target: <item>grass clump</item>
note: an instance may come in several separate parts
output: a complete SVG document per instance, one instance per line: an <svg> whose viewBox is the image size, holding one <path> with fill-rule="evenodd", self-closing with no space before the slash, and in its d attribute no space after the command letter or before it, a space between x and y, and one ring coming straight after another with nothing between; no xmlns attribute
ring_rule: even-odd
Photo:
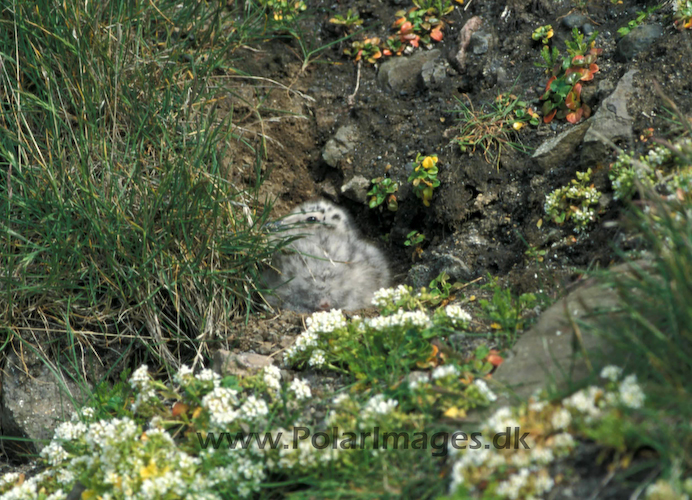
<svg viewBox="0 0 692 500"><path fill-rule="evenodd" d="M527 154L528 148L514 139L519 131L527 124L538 126L539 118L537 114L526 102L511 94L500 94L492 104L489 111L482 109L478 111L474 110L470 100L468 107L463 101L458 99L459 108L453 111L459 115L458 119L462 124L458 136L453 140L459 145L461 152L472 154L480 147L487 162L495 161L499 165L503 147L508 146Z"/></svg>
<svg viewBox="0 0 692 500"><path fill-rule="evenodd" d="M266 218L266 210L252 196L229 185L220 166L226 144L233 139L231 117L217 117L212 104L229 90L222 77L231 72L226 55L251 36L262 16L238 21L220 5L112 1L81 3L17 2L15 15L3 18L0 51L3 56L0 155L5 173L0 199L0 256L5 273L0 301L0 323L7 336L23 329L38 329L49 335L78 331L95 344L106 344L109 337L139 338L159 358L177 364L181 346L191 349L223 332L228 319L249 308L258 258L270 254L257 223Z"/></svg>

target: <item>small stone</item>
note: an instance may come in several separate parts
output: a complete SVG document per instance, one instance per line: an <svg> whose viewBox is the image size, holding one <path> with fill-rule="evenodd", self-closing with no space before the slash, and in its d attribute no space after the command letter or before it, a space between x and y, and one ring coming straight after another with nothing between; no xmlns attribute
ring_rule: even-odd
<svg viewBox="0 0 692 500"><path fill-rule="evenodd" d="M649 48L663 33L663 28L659 25L640 25L634 29L620 40L617 47L617 53L618 57L626 61L630 60L640 53Z"/></svg>
<svg viewBox="0 0 692 500"><path fill-rule="evenodd" d="M341 193L346 197L354 201L361 203L365 203L367 200L367 195L371 182L360 174L352 178L341 187Z"/></svg>
<svg viewBox="0 0 692 500"><path fill-rule="evenodd" d="M337 167L340 161L348 154L352 152L355 148L358 138L357 128L352 125L347 125L339 128L333 138L328 141L323 150L322 155L324 161L331 167Z"/></svg>

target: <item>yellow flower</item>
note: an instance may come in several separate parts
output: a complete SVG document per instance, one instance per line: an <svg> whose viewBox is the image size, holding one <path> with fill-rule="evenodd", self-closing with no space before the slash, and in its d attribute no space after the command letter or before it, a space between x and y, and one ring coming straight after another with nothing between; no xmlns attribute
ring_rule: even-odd
<svg viewBox="0 0 692 500"><path fill-rule="evenodd" d="M436 156L428 156L422 161L422 166L427 170L433 167L438 160Z"/></svg>
<svg viewBox="0 0 692 500"><path fill-rule="evenodd" d="M525 124L517 121L512 124L513 129L517 131L519 131Z"/></svg>

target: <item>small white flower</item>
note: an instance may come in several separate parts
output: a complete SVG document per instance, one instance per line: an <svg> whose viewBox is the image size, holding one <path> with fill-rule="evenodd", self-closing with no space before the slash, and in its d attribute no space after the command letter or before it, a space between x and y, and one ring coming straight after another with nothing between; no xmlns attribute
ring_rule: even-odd
<svg viewBox="0 0 692 500"><path fill-rule="evenodd" d="M290 386L290 390L294 392L298 400L308 399L312 396L310 387L307 381L295 377Z"/></svg>
<svg viewBox="0 0 692 500"><path fill-rule="evenodd" d="M560 408L554 412L551 419L551 423L554 429L565 429L570 425L571 421L571 414L568 410L564 408Z"/></svg>
<svg viewBox="0 0 692 500"><path fill-rule="evenodd" d="M438 366L433 370L431 375L432 379L436 380L448 377L448 376L457 377L459 376L459 372L458 368L454 365L441 365L443 366Z"/></svg>
<svg viewBox="0 0 692 500"><path fill-rule="evenodd" d="M459 306L456 304L445 306L445 313L447 317L451 319L454 325L465 325L470 322L472 318L470 314Z"/></svg>
<svg viewBox="0 0 692 500"><path fill-rule="evenodd" d="M621 402L627 407L635 409L642 407L645 399L645 395L638 383L637 384L636 375L629 375L620 383L619 392Z"/></svg>
<svg viewBox="0 0 692 500"><path fill-rule="evenodd" d="M473 383L479 390L482 396L486 398L488 402L492 402L497 400L496 394L490 389L485 381L481 379L475 379Z"/></svg>
<svg viewBox="0 0 692 500"><path fill-rule="evenodd" d="M324 351L320 349L315 349L312 354L308 362L309 366L317 368L321 367L325 364L326 360Z"/></svg>
<svg viewBox="0 0 692 500"><path fill-rule="evenodd" d="M242 417L247 419L252 420L266 416L269 412L268 406L264 400L256 398L254 395L250 395L240 409L240 413L242 414Z"/></svg>
<svg viewBox="0 0 692 500"><path fill-rule="evenodd" d="M278 367L273 365L269 365L264 367L263 372L263 380L269 389L273 391L278 391L280 388L281 373Z"/></svg>
<svg viewBox="0 0 692 500"><path fill-rule="evenodd" d="M605 367L601 370L600 377L614 382L617 381L622 373L622 368L612 365L610 365Z"/></svg>

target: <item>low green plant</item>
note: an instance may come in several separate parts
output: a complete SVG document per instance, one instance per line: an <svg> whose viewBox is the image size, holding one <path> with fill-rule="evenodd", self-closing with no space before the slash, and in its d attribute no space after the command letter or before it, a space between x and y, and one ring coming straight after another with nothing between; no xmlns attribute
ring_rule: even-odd
<svg viewBox="0 0 692 500"><path fill-rule="evenodd" d="M686 29L692 29L692 0L675 0L674 5L673 3L675 14L674 13L675 20L675 25L679 30Z"/></svg>
<svg viewBox="0 0 692 500"><path fill-rule="evenodd" d="M537 263L542 263L548 251L545 249L539 250L536 246L530 245L528 249L525 251L525 255L530 259Z"/></svg>
<svg viewBox="0 0 692 500"><path fill-rule="evenodd" d="M478 112L474 110L470 99L466 96L469 101L469 106L457 98L459 107L452 112L459 115L458 120L461 124L459 135L453 140L460 146L461 152L473 154L479 146L483 151L484 157L488 162L495 160L499 166L503 147L508 146L523 152L528 152L528 148L515 140L517 134L525 125L537 126L540 122L539 116L526 102L511 94L500 94L491 105L489 111L482 109Z"/></svg>
<svg viewBox="0 0 692 500"><path fill-rule="evenodd" d="M544 67L550 75L545 92L540 98L543 102L542 109L544 123L549 123L555 118L564 119L573 124L589 117L591 113L590 107L581 101L582 82L592 81L599 69L595 61L603 49L595 48L595 39L599 33L593 32L585 42L583 34L579 33L578 29L574 28L572 32L572 41L566 41L567 53L561 56L557 48L553 47L551 52L548 46L544 46L541 52L542 62L534 64L539 67Z"/></svg>
<svg viewBox="0 0 692 500"><path fill-rule="evenodd" d="M398 203L395 194L399 188L398 184L388 177L379 177L371 180L373 185L371 189L366 195L371 196L368 206L372 209L379 206L386 201L388 210L395 211L398 209Z"/></svg>
<svg viewBox="0 0 692 500"><path fill-rule="evenodd" d="M636 192L638 188L650 188L655 186L659 190L667 194L672 194L678 188L688 193L692 187L692 169L688 158L692 158L692 140L685 138L667 146L657 145L645 155L640 156L638 160L634 159L632 155L622 152L611 166L608 174L611 181L615 199L629 200Z"/></svg>
<svg viewBox="0 0 692 500"><path fill-rule="evenodd" d="M374 64L383 54L380 45L380 39L376 37L371 37L361 41L355 41L351 43L351 47L344 49L343 53L352 57L353 57L355 62L363 60L372 64Z"/></svg>
<svg viewBox="0 0 692 500"><path fill-rule="evenodd" d="M638 11L635 19L628 22L627 25L620 28L617 31L618 34L623 37L645 21L647 17L653 13L661 8L661 4L648 7L645 11Z"/></svg>
<svg viewBox="0 0 692 500"><path fill-rule="evenodd" d="M515 340L518 332L524 329L525 322L527 315L537 304L538 300L535 294L531 293L522 294L517 297L514 296L509 288L501 286L497 278L488 275L489 282L482 288L492 290L492 297L490 300L486 299L480 299L479 302L486 318L491 321L491 327L496 333L506 338L511 345Z"/></svg>
<svg viewBox="0 0 692 500"><path fill-rule="evenodd" d="M280 23L288 23L294 20L299 14L308 8L303 0L259 0L260 5L267 8L272 19Z"/></svg>
<svg viewBox="0 0 692 500"><path fill-rule="evenodd" d="M546 196L544 210L553 222L561 225L568 221L574 224L574 231L579 233L585 231L589 224L595 220L596 216L595 208L602 194L590 183L592 172L590 168L585 172L576 172L576 179L572 179L570 184L555 190Z"/></svg>
<svg viewBox="0 0 692 500"><path fill-rule="evenodd" d="M348 30L352 30L359 26L363 25L363 20L359 16L358 12L349 8L345 16L337 14L329 20L330 23L338 26L342 26Z"/></svg>
<svg viewBox="0 0 692 500"><path fill-rule="evenodd" d="M535 29L530 37L535 41L541 41L545 45L550 44L550 39L554 36L554 32L551 25L544 25L546 26L541 26Z"/></svg>
<svg viewBox="0 0 692 500"><path fill-rule="evenodd" d="M432 199L434 189L440 185L440 181L437 177L438 171L437 165L438 161L438 157L434 155L424 157L418 152L413 167L413 171L407 181L412 184L414 194L421 199L426 207L429 207Z"/></svg>
<svg viewBox="0 0 692 500"><path fill-rule="evenodd" d="M405 240L404 245L407 246L416 246L421 244L425 239L425 235L415 230L408 233Z"/></svg>

